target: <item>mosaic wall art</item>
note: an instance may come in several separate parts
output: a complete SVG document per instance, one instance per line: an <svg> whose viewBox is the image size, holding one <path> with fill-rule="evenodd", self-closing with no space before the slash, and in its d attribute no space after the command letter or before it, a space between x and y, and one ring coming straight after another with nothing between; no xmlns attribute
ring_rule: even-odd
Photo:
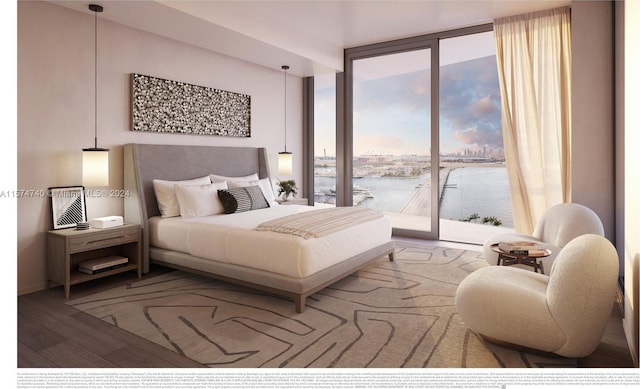
<svg viewBox="0 0 640 389"><path fill-rule="evenodd" d="M226 136L239 137L251 137L251 99L249 95L231 92L143 75L133 73L131 77L132 91L132 131Z"/></svg>

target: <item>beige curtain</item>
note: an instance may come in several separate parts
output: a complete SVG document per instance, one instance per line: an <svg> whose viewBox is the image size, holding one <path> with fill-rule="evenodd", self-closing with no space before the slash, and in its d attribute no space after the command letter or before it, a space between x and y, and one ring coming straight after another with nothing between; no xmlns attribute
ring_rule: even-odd
<svg viewBox="0 0 640 389"><path fill-rule="evenodd" d="M571 45L570 8L566 7L551 10L494 20L494 27L498 70L501 91L503 136L506 162L510 185L514 221L517 232L530 234L543 212L553 205L570 201L571 76Z"/></svg>

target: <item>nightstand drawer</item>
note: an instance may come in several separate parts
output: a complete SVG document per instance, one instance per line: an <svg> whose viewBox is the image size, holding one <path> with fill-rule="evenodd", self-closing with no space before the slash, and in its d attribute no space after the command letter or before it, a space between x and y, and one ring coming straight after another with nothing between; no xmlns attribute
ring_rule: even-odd
<svg viewBox="0 0 640 389"><path fill-rule="evenodd" d="M70 253L82 252L127 243L138 241L138 227L127 229L120 229L111 231L107 231L85 235L74 236L69 242L69 247Z"/></svg>

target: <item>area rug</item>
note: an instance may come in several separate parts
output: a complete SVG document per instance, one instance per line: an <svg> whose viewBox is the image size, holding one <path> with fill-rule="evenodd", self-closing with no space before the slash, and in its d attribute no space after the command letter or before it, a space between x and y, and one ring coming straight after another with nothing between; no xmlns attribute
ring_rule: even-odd
<svg viewBox="0 0 640 389"><path fill-rule="evenodd" d="M68 302L76 308L210 367L263 368L472 368L576 367L576 359L533 354L498 346L483 339L465 326L456 312L454 304L455 289L462 279L475 270L487 265L479 252L443 247L429 248L402 243L397 246L395 262L383 256L361 270L309 297L304 313L296 313L292 302L283 298L180 271L176 271L137 281L131 284Z"/></svg>

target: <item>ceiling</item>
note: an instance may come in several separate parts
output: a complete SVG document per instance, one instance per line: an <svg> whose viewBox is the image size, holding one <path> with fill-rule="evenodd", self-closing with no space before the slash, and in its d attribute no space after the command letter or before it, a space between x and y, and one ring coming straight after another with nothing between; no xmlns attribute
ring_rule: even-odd
<svg viewBox="0 0 640 389"><path fill-rule="evenodd" d="M285 64L290 66L290 74L305 76L343 70L343 49L362 45L486 23L496 18L553 8L570 4L570 0L531 1L527 0L419 0L405 1L378 0L336 1L332 0L262 1L179 0L175 1L146 0L142 1L118 1L94 0L105 8L98 17L244 60L278 70ZM64 1L50 0L51 3L89 14L88 1Z"/></svg>

